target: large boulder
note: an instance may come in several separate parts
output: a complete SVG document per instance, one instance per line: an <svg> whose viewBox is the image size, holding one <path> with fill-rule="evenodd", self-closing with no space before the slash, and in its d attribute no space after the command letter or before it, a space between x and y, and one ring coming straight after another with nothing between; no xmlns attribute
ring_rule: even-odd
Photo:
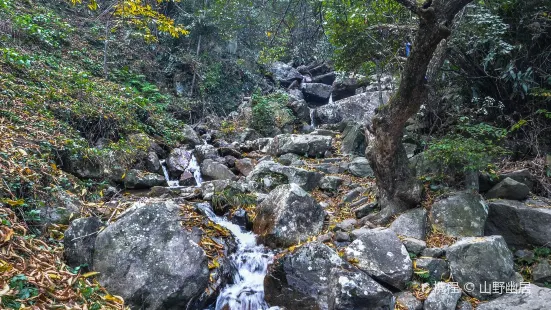
<svg viewBox="0 0 551 310"><path fill-rule="evenodd" d="M367 158L363 157L355 157L350 163L348 168L350 173L354 176L363 178L366 177L374 177L374 173Z"/></svg>
<svg viewBox="0 0 551 310"><path fill-rule="evenodd" d="M486 222L485 231L485 235L502 235L508 245L515 247L526 247L530 245L539 246L548 246L551 239L551 209L542 207L534 207L518 201L508 200L495 200L488 203L489 211L488 218Z"/></svg>
<svg viewBox="0 0 551 310"><path fill-rule="evenodd" d="M309 104L316 105L322 105L327 104L331 95L332 90L332 86L321 83L303 83L301 88L305 99Z"/></svg>
<svg viewBox="0 0 551 310"><path fill-rule="evenodd" d="M321 83L329 85L332 85L336 78L336 73L334 72L329 72L327 73L313 77L312 80L313 83Z"/></svg>
<svg viewBox="0 0 551 310"><path fill-rule="evenodd" d="M83 204L77 196L69 191L60 190L52 193L52 200L43 207L40 214L41 222L45 227L51 224L68 224L72 217L80 217Z"/></svg>
<svg viewBox="0 0 551 310"><path fill-rule="evenodd" d="M202 162L200 166L200 170L202 175L205 180L232 180L236 178L236 175L226 166L220 163L214 161L210 159L207 159Z"/></svg>
<svg viewBox="0 0 551 310"><path fill-rule="evenodd" d="M319 234L322 230L325 217L325 212L321 206L309 194L296 184L290 184L286 185L282 185L273 190L268 196L257 208L257 215L254 221L253 230L259 236L259 240L263 243L272 248L281 247L287 247L297 243L304 242L310 237Z"/></svg>
<svg viewBox="0 0 551 310"><path fill-rule="evenodd" d="M183 172L187 169L191 161L192 155L189 151L185 150L185 148L174 148L170 153L166 161L167 170L171 179L178 179Z"/></svg>
<svg viewBox="0 0 551 310"><path fill-rule="evenodd" d="M457 237L480 236L484 236L484 227L488 212L488 207L480 195L469 191L449 195L448 197L442 198L433 203L429 216L432 226L438 230L448 235Z"/></svg>
<svg viewBox="0 0 551 310"><path fill-rule="evenodd" d="M247 176L251 173L254 168L254 164L252 160L249 158L245 158L241 159L237 159L235 163L235 167L242 175L246 177Z"/></svg>
<svg viewBox="0 0 551 310"><path fill-rule="evenodd" d="M343 154L364 155L366 147L366 143L365 136L363 128L360 124L353 122L349 122L345 128L342 134L343 137L341 147L341 153Z"/></svg>
<svg viewBox="0 0 551 310"><path fill-rule="evenodd" d="M489 190L486 194L486 198L490 199L499 198L504 199L519 200L523 200L527 198L529 194L530 190L528 186L511 178L507 177Z"/></svg>
<svg viewBox="0 0 551 310"><path fill-rule="evenodd" d="M291 85L295 81L302 81L303 77L296 69L291 66L281 62L275 62L270 65L269 69L271 76L275 82L279 82L282 86L287 87Z"/></svg>
<svg viewBox="0 0 551 310"><path fill-rule="evenodd" d="M186 307L205 291L209 283L209 272L206 254L193 239L192 234L184 229L178 220L180 211L178 205L170 201L150 201L136 203L122 214L116 222L110 225L98 234L93 258L94 269L100 273L98 281L111 292L122 297L129 306L141 309L181 309Z"/></svg>
<svg viewBox="0 0 551 310"><path fill-rule="evenodd" d="M336 124L345 121L353 121L359 123L370 123L371 118L374 114L376 108L380 105L378 92L372 92L368 93L363 93L325 105L316 109L314 115L316 124ZM384 90L383 95L383 103L386 103L390 97L390 92Z"/></svg>
<svg viewBox="0 0 551 310"><path fill-rule="evenodd" d="M392 294L364 273L344 261L330 248L324 244L315 242L306 244L295 251L277 259L270 267L264 282L265 286L265 297L268 303L275 306L285 307L287 309L318 309L322 310L335 309L391 309L393 302Z"/></svg>
<svg viewBox="0 0 551 310"><path fill-rule="evenodd" d="M350 78L341 78L334 81L333 86L333 100L340 100L349 97L356 95L356 90L367 85L368 81L364 79Z"/></svg>
<svg viewBox="0 0 551 310"><path fill-rule="evenodd" d="M540 287L526 283L523 287L511 290L506 294L496 299L486 303L481 303L477 308L477 310L538 310L549 309L549 305L551 304L551 289Z"/></svg>
<svg viewBox="0 0 551 310"><path fill-rule="evenodd" d="M202 143L201 139L191 126L187 125L183 125L182 132L184 137L182 142L189 145L193 147Z"/></svg>
<svg viewBox="0 0 551 310"><path fill-rule="evenodd" d="M327 136L317 135L306 135L285 134L274 137L271 141L268 147L270 155L279 156L288 153L292 153L303 156L314 157L323 157L325 152L331 149L332 138Z"/></svg>
<svg viewBox="0 0 551 310"><path fill-rule="evenodd" d="M126 188L131 189L147 189L151 188L155 186L163 186L167 184L167 181L164 176L154 173L132 169L125 174L124 180L124 184Z"/></svg>
<svg viewBox="0 0 551 310"><path fill-rule="evenodd" d="M517 279L515 274L513 256L502 236L490 236L488 237L468 237L460 240L449 247L446 251L446 255L453 278L463 289L467 284L467 290L470 295L479 299L489 299L500 294L500 292L492 290L491 286L495 283L499 282L504 283L513 282Z"/></svg>
<svg viewBox="0 0 551 310"><path fill-rule="evenodd" d="M96 238L103 224L97 217L90 217L86 218L81 218L73 220L64 234L64 257L67 263L71 267L77 267L83 265L87 265L90 271L93 267L93 256Z"/></svg>
<svg viewBox="0 0 551 310"><path fill-rule="evenodd" d="M280 185L293 183L297 184L307 191L311 191L317 187L322 177L322 173L310 171L303 169L290 166L286 166L270 161L261 161L247 177L247 179L253 189L264 191L269 191Z"/></svg>
<svg viewBox="0 0 551 310"><path fill-rule="evenodd" d="M400 240L394 232L388 229L372 229L364 232L345 249L346 258L350 261L354 262L357 267L378 280L398 289L404 289L411 278L413 273L412 262L406 249Z"/></svg>
<svg viewBox="0 0 551 310"><path fill-rule="evenodd" d="M304 100L295 100L297 101L292 101L288 103L287 102L287 107L291 109L293 113L297 120L299 120L308 124L310 123L310 110L308 106Z"/></svg>
<svg viewBox="0 0 551 310"><path fill-rule="evenodd" d="M425 240L427 229L427 213L426 209L422 208L416 208L405 212L396 218L392 223L389 228L397 234L402 236L409 237L421 240Z"/></svg>

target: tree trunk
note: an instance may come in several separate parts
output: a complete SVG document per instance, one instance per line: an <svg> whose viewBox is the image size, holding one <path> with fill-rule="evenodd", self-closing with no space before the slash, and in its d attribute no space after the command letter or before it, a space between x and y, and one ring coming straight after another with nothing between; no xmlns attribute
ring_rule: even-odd
<svg viewBox="0 0 551 310"><path fill-rule="evenodd" d="M400 3L419 16L419 25L411 53L406 62L399 87L387 104L380 107L366 133L368 144L366 155L375 174L379 194L378 201L382 211L370 217L371 222L378 224L385 224L396 214L419 204L422 198L422 185L409 166L409 162L402 141L404 127L408 119L418 112L421 105L425 101L427 96L426 79L427 69L434 53L441 41L450 35L449 27L455 15L472 0L434 0L431 6L425 9L418 6L416 0L395 0Z"/></svg>

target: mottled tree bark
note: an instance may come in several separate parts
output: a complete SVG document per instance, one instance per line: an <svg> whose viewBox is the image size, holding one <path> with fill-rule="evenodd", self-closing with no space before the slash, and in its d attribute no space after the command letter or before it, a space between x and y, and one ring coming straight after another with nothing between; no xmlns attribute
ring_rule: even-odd
<svg viewBox="0 0 551 310"><path fill-rule="evenodd" d="M399 87L388 103L379 109L367 131L368 147L366 154L374 171L379 192L378 202L381 208L380 212L371 216L370 220L376 224L383 224L387 222L396 214L419 204L422 197L422 185L416 178L410 167L402 141L404 127L408 119L418 112L420 107L425 101L427 97L426 79L427 69L440 42L450 35L450 26L456 14L473 0L434 0L431 6L425 9L418 5L415 0L396 0L414 13L419 17L419 24L412 51L406 62Z"/></svg>

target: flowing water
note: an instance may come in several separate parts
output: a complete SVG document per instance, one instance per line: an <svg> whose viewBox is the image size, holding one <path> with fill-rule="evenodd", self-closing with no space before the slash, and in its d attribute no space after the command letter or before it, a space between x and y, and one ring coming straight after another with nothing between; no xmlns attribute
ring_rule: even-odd
<svg viewBox="0 0 551 310"><path fill-rule="evenodd" d="M234 310L264 310L270 308L264 299L264 278L267 272L268 264L273 260L273 253L262 246L257 244L255 235L251 232L243 231L240 226L230 222L225 218L217 216L211 209L209 204L199 204L199 206L211 220L217 224L226 228L231 231L238 243L238 247L235 253L230 256L230 260L234 265L236 270L233 276L233 283L223 288L217 299L215 310L229 309Z"/></svg>
<svg viewBox="0 0 551 310"><path fill-rule="evenodd" d="M167 180L168 187L178 187L179 185L179 181L177 180L170 180L170 179L166 165L166 160L162 159L164 160L160 160L160 162L163 172L166 182Z"/></svg>
<svg viewBox="0 0 551 310"><path fill-rule="evenodd" d="M315 119L314 112L315 114L315 109L310 108L309 111L310 109L310 118L311 122L310 126L313 128L315 128Z"/></svg>
<svg viewBox="0 0 551 310"><path fill-rule="evenodd" d="M187 168L185 170L186 172L190 172L194 177L197 186L201 186L202 182L203 182L202 177L200 172L200 168L197 160L195 156L191 154L191 158ZM163 172L166 182L167 180L168 187L179 187L179 181L177 180L170 180L170 178L166 165L166 160L162 159L164 160L160 160L160 162Z"/></svg>

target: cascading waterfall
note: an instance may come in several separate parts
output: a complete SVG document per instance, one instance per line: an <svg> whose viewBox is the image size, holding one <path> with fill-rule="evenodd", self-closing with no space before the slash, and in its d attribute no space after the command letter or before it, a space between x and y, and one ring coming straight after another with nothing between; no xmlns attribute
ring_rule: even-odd
<svg viewBox="0 0 551 310"><path fill-rule="evenodd" d="M313 128L315 128L315 109L310 108L309 111L310 109L310 118L311 122L310 126Z"/></svg>
<svg viewBox="0 0 551 310"><path fill-rule="evenodd" d="M170 179L166 165L166 160L162 159L164 160L160 160L160 162L163 172L166 182L167 180L168 187L178 187L179 185L179 181L177 180L170 180Z"/></svg>
<svg viewBox="0 0 551 310"><path fill-rule="evenodd" d="M262 246L257 244L255 235L251 232L245 232L237 225L228 221L227 219L217 216L212 210L209 204L199 204L199 206L211 220L217 224L230 230L238 242L238 247L235 253L230 256L231 261L236 266L236 271L233 275L233 283L223 288L217 299L215 310L229 309L236 310L264 310L270 308L264 299L264 278L267 272L268 264L273 260L273 253Z"/></svg>
<svg viewBox="0 0 551 310"><path fill-rule="evenodd" d="M186 167L185 171L190 173L193 174L197 186L200 186L203 182L200 170L200 167L196 158L194 155L191 155L191 158L187 168ZM160 160L161 168L162 166L163 173L168 185L168 187L179 187L179 181L177 180L170 180L170 179L166 165L166 160L164 159Z"/></svg>
<svg viewBox="0 0 551 310"><path fill-rule="evenodd" d="M186 169L186 171L188 171L193 174L197 186L200 186L202 183L203 182L201 174L199 165L197 160L195 156L193 155L192 155L188 166Z"/></svg>

